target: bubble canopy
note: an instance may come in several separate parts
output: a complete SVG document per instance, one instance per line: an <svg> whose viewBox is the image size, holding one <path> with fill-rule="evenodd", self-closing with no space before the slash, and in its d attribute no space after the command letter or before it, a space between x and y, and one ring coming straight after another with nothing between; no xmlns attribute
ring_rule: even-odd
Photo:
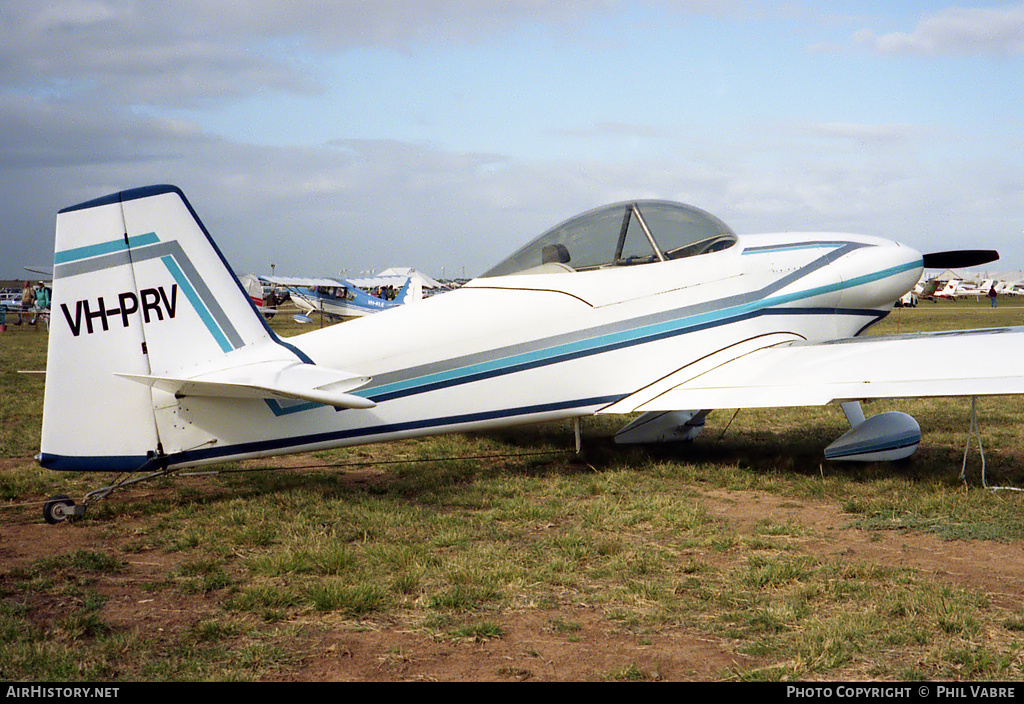
<svg viewBox="0 0 1024 704"><path fill-rule="evenodd" d="M695 207L670 201L641 200L606 205L574 217L549 230L482 275L482 278L520 274L574 272L666 261L718 251L731 247L737 240L735 233L718 218Z"/></svg>

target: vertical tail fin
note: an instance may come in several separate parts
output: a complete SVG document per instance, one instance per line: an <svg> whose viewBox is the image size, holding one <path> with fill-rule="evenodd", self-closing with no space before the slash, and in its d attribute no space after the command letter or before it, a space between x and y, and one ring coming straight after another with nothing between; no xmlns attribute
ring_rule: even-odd
<svg viewBox="0 0 1024 704"><path fill-rule="evenodd" d="M65 209L57 215L53 287L40 463L55 469L118 471L137 468L160 454L160 430L154 411L154 389L119 375L180 375L254 343L274 339L182 193L172 186L156 186L119 193Z"/></svg>
<svg viewBox="0 0 1024 704"><path fill-rule="evenodd" d="M415 277L409 277L406 282L398 292L395 297L394 302L400 304L405 304L419 301L423 298L421 281Z"/></svg>

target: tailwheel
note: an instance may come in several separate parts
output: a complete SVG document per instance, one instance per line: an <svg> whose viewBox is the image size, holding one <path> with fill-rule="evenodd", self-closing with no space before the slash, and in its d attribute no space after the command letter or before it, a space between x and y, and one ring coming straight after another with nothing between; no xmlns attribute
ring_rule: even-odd
<svg viewBox="0 0 1024 704"><path fill-rule="evenodd" d="M84 516L89 505L106 498L115 491L138 483L170 475L179 470L166 468L118 481L108 486L86 493L81 504L76 504L74 500L64 495L56 495L47 500L43 507L43 519L50 525L61 523L73 518Z"/></svg>
<svg viewBox="0 0 1024 704"><path fill-rule="evenodd" d="M43 516L45 521L49 524L55 524L63 522L73 517L84 513L84 507L77 508L75 502L70 498L64 495L58 495L51 498L44 503L43 510Z"/></svg>

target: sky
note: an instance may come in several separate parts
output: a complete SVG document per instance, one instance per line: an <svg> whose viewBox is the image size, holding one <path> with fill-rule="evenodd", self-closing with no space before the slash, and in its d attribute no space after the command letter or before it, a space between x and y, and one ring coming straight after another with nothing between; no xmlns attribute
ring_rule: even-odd
<svg viewBox="0 0 1024 704"><path fill-rule="evenodd" d="M912 1L598 0L369 0L244 3L240 0L83 0L74 2L2 1L0 17L0 278L23 278L25 267L51 267L55 213L65 207L131 187L168 183L180 186L236 273L352 277L392 266L413 267L436 278L475 277L548 228L582 211L635 197L677 200L714 213L739 233L790 231L852 232L890 237L924 251L969 248L999 249L998 270L1024 270L1024 3Z"/></svg>

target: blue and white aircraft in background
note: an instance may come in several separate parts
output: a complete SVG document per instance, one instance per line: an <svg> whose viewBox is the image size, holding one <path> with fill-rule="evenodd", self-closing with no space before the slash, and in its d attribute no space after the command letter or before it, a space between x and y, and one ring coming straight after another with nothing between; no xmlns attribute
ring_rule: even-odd
<svg viewBox="0 0 1024 704"><path fill-rule="evenodd" d="M375 313L422 299L422 291L417 280L410 277L396 293L393 299L379 297L366 292L347 279L280 277L272 276L262 278L273 284L288 288L292 301L307 314L322 314L333 319L348 319Z"/></svg>
<svg viewBox="0 0 1024 704"><path fill-rule="evenodd" d="M842 404L853 428L824 451L835 459L886 460L909 456L921 440L919 423L902 412L863 417L861 398L1024 394L1024 328L1007 328L882 337L861 336L917 283L924 267L967 266L991 260L992 252L928 255L881 237L822 232L738 235L717 217L691 206L665 201L634 201L601 207L559 224L458 290L288 338L278 338L255 309L183 194L173 186L153 186L113 194L64 209L57 216L53 299L39 463L54 470L133 472L140 476L89 493L82 504L57 496L43 510L47 522L63 521L116 488L191 466L413 437L605 414L637 414L617 438L624 443L691 439L711 409ZM979 343L986 349L985 364L976 363Z"/></svg>

